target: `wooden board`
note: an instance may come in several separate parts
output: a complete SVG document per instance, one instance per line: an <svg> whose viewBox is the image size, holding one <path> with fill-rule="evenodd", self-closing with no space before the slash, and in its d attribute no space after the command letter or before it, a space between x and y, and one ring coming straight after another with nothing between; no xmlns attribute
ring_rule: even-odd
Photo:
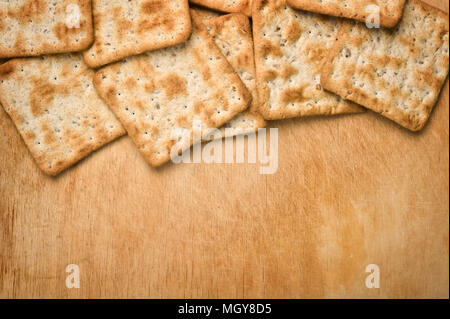
<svg viewBox="0 0 450 319"><path fill-rule="evenodd" d="M279 128L279 171L273 176L259 175L259 166L251 164L221 165L194 164L186 165L170 165L158 170L150 169L127 136L98 152L56 179L45 177L36 166L5 112L0 111L0 297L9 298L276 298L316 298L327 297L402 298L449 297L449 99L447 84L429 124L422 133L413 134L372 113L334 118L321 117L275 122L270 125ZM81 272L81 289L66 289L67 264L78 264ZM379 289L367 289L365 268L369 263L380 266L381 280ZM448 2L441 0L428 1L448 12Z"/></svg>

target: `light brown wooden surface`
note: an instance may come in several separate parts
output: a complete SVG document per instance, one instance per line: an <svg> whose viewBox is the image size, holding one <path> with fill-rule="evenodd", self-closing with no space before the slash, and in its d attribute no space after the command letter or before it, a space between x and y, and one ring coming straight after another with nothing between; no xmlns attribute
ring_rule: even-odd
<svg viewBox="0 0 450 319"><path fill-rule="evenodd" d="M308 298L337 297L400 298L449 297L449 101L448 82L429 124L421 134L413 134L372 113L350 116L290 120L271 123L272 127L279 127L279 170L274 176L261 176L257 165L169 165L159 170L152 169L144 161L127 136L96 153L56 179L45 177L37 168L5 112L0 107L0 298L127 298ZM381 272L381 289L365 288L365 266L373 263L379 265ZM68 290L65 286L67 264L79 264L81 271L81 289ZM428 0L433 4L448 12L448 2L441 0Z"/></svg>

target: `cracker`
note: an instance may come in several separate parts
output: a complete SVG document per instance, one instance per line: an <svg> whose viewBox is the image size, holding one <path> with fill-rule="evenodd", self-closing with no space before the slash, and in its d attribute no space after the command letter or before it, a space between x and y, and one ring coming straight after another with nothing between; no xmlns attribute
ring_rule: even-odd
<svg viewBox="0 0 450 319"><path fill-rule="evenodd" d="M287 0L288 4L294 8L329 15L357 20L365 23L369 17L372 10L370 6L375 5L379 7L380 19L380 25L389 28L394 27L399 21L401 19L405 0L348 0L344 1L340 0Z"/></svg>
<svg viewBox="0 0 450 319"><path fill-rule="evenodd" d="M221 12L206 8L196 5L190 5L190 10L195 12L199 18L203 20L208 19L215 18L220 16L224 14Z"/></svg>
<svg viewBox="0 0 450 319"><path fill-rule="evenodd" d="M61 55L47 56L35 58L11 60L0 66L0 102L13 121L39 167L48 175L54 176L71 166L95 150L124 134L125 130L96 92L93 85L94 71L88 68L83 61L81 54L65 54Z"/></svg>
<svg viewBox="0 0 450 319"><path fill-rule="evenodd" d="M253 30L254 34L258 95L261 101L260 112L266 120L275 120L303 116L339 114L361 112L362 108L340 98L336 95L324 91L320 84L321 69L327 55L328 50L332 47L341 24L339 18L331 18L308 12L297 11L287 6L285 0L255 0L253 10Z"/></svg>
<svg viewBox="0 0 450 319"><path fill-rule="evenodd" d="M133 55L174 45L184 42L189 38L192 30L187 0L118 0L114 1L104 0L93 0L93 8L95 39L93 46L84 53L85 62L94 69Z"/></svg>
<svg viewBox="0 0 450 319"><path fill-rule="evenodd" d="M248 15L246 16L251 16L252 0L190 0L190 2L199 5L215 10L224 12L235 13L242 13Z"/></svg>
<svg viewBox="0 0 450 319"><path fill-rule="evenodd" d="M349 23L345 25L339 33L338 40L331 52L323 71L322 84L327 89L383 115L388 118L413 131L419 131L424 127L437 100L449 72L449 28L448 15L435 8L416 0L409 0L405 6L404 17L394 31L381 30L369 30L364 25Z"/></svg>
<svg viewBox="0 0 450 319"><path fill-rule="evenodd" d="M193 33L188 42L176 46L146 53L106 67L97 72L94 83L97 90L123 124L148 163L152 166L160 166L170 160L173 149L185 150L202 139L246 109L251 101L251 95L218 48L197 15L192 12ZM187 136L186 141L182 135ZM194 129L194 124L199 124Z"/></svg>
<svg viewBox="0 0 450 319"><path fill-rule="evenodd" d="M248 4L246 8L242 11L242 13L250 17L252 17L252 10L253 4L253 0L248 0Z"/></svg>
<svg viewBox="0 0 450 319"><path fill-rule="evenodd" d="M253 43L249 18L242 14L238 13L210 19L203 21L218 47L238 74L252 95L252 101L249 110L237 116L225 125L229 134L223 134L227 137L254 132L266 126L265 121L259 113L259 105L257 96L253 47Z"/></svg>
<svg viewBox="0 0 450 319"><path fill-rule="evenodd" d="M93 40L93 32L91 6L91 0L63 0L59 1L41 0L11 0L7 1L0 1L0 58L35 56L39 55L82 51L89 47Z"/></svg>

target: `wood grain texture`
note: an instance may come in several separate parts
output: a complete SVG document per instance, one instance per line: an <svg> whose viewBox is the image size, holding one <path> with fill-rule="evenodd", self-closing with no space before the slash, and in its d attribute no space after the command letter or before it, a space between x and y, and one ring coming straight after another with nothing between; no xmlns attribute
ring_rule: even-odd
<svg viewBox="0 0 450 319"><path fill-rule="evenodd" d="M379 298L449 297L449 101L448 82L429 122L422 133L411 133L373 113L327 118L322 117L275 122L270 125L279 128L280 162L278 173L272 176L261 176L256 165L169 165L155 171L148 166L127 136L96 153L56 179L45 177L36 166L10 120L0 107L0 297L120 298L127 297L174 298L211 298L220 297L257 298L356 297ZM69 290L65 288L65 267L73 262L81 268L81 289ZM373 262L381 268L381 288L372 290L365 288L365 267ZM428 1L448 12L446 1Z"/></svg>

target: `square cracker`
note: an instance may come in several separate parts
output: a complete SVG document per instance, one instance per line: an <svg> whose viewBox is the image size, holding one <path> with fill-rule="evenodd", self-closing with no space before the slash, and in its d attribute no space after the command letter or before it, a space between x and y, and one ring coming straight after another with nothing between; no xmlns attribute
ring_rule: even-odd
<svg viewBox="0 0 450 319"><path fill-rule="evenodd" d="M190 0L190 2L199 5L215 10L232 13L242 13L248 16L251 16L252 0Z"/></svg>
<svg viewBox="0 0 450 319"><path fill-rule="evenodd" d="M380 20L380 25L389 28L393 27L401 20L405 0L348 0L344 1L340 0L287 0L288 4L294 8L329 15L357 20L362 22L366 22L372 10L369 6L374 5L379 6Z"/></svg>
<svg viewBox="0 0 450 319"><path fill-rule="evenodd" d="M122 126L96 92L93 83L94 71L88 68L83 61L81 54L65 54L25 59L14 59L0 66L0 102L11 118L38 165L46 174L54 176L71 166L95 150L126 133Z"/></svg>
<svg viewBox="0 0 450 319"><path fill-rule="evenodd" d="M118 0L114 1L104 0L93 0L93 7L95 41L91 48L84 53L85 62L94 69L133 55L174 45L184 42L189 38L192 28L187 0Z"/></svg>
<svg viewBox="0 0 450 319"><path fill-rule="evenodd" d="M331 93L324 91L320 84L321 69L329 50L333 45L335 38L342 23L338 18L331 18L308 12L297 11L287 6L285 0L255 0L253 10L253 30L254 34L258 95L261 102L260 112L266 120L275 120L303 116L352 113L363 111L360 107Z"/></svg>
<svg viewBox="0 0 450 319"><path fill-rule="evenodd" d="M97 90L123 124L148 163L154 167L163 165L171 159L173 149L183 151L204 138L211 138L210 134L247 108L251 100L251 95L214 42L207 30L196 15L192 12L193 33L188 42L176 46L146 53L106 67L97 72L94 83Z"/></svg>
<svg viewBox="0 0 450 319"><path fill-rule="evenodd" d="M322 83L325 88L338 94L343 98L351 100L377 112L405 127L413 131L421 130L427 122L433 107L436 103L441 89L449 72L449 28L448 15L435 8L416 0L409 0L406 5L403 18L395 30L368 30L364 24L349 23L345 25L339 33L338 40L332 50L323 70Z"/></svg>
<svg viewBox="0 0 450 319"><path fill-rule="evenodd" d="M0 58L35 56L46 54L50 54L82 51L89 47L93 40L93 28L92 23L91 0L63 0L59 1L47 0L11 0L9 1L0 1Z"/></svg>
<svg viewBox="0 0 450 319"><path fill-rule="evenodd" d="M235 14L230 14L215 18L203 20L203 22L219 48L237 73L252 95L252 101L249 110L237 116L226 124L224 128L228 128L229 134L222 134L227 137L254 132L266 126L264 119L259 113L259 103L257 95L255 72L255 67L253 49L253 43L249 18L242 14L237 13Z"/></svg>

